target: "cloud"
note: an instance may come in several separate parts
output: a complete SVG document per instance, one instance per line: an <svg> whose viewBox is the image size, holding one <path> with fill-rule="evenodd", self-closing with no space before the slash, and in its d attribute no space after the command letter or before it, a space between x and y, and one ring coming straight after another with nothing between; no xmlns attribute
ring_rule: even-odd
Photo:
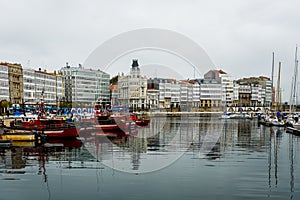
<svg viewBox="0 0 300 200"><path fill-rule="evenodd" d="M284 89L284 99L288 100L289 95L290 79L293 69L293 58L295 46L300 40L300 14L299 10L300 2L296 0L278 1L269 0L263 1L258 0L198 1L160 1L156 0L148 1L87 1L46 1L30 0L26 1L2 0L0 4L1 9L0 54L0 61L18 62L24 65L28 65L28 59L32 68L44 67L50 70L58 69L67 62L73 65L83 62L93 50L103 42L120 33L140 28L152 27L173 30L187 36L195 41L206 50L216 66L223 69L237 78L253 75L271 75L271 57L273 50L276 54L276 62L283 61L282 85Z"/></svg>

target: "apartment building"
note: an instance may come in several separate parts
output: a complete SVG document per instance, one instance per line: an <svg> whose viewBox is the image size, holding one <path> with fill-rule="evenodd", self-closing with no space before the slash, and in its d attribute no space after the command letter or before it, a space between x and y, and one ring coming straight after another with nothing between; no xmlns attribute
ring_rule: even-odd
<svg viewBox="0 0 300 200"><path fill-rule="evenodd" d="M23 82L24 98L24 102L25 104L34 105L43 100L46 105L57 106L58 106L59 101L61 101L64 95L63 92L64 90L62 76L56 72L50 73L45 70L41 70L41 68L38 69L40 70L28 69L24 68L23 71Z"/></svg>
<svg viewBox="0 0 300 200"><path fill-rule="evenodd" d="M4 100L9 101L10 97L9 92L9 81L8 70L8 66L6 64L2 63L0 63L0 101Z"/></svg>
<svg viewBox="0 0 300 200"><path fill-rule="evenodd" d="M128 75L122 74L118 76L119 103L119 106L129 107L128 108L133 111L143 110L147 108L147 79L146 77L141 75L140 69L139 67L138 60L133 60L132 63L130 70L130 74Z"/></svg>
<svg viewBox="0 0 300 200"><path fill-rule="evenodd" d="M108 73L104 72L99 69L87 69L80 65L77 67L70 67L67 62L66 66L61 68L59 72L62 75L64 87L64 94L65 98L64 101L70 102L75 106L91 106L96 103L106 106L110 105L110 76Z"/></svg>

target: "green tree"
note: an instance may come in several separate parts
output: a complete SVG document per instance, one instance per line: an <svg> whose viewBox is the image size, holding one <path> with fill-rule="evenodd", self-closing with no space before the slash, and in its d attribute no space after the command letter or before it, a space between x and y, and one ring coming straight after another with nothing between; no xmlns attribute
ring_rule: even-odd
<svg viewBox="0 0 300 200"><path fill-rule="evenodd" d="M118 76L116 76L110 79L110 84L115 85L118 83Z"/></svg>
<svg viewBox="0 0 300 200"><path fill-rule="evenodd" d="M6 100L1 100L0 103L0 114L3 115L1 114L5 113L6 109L10 106L10 103Z"/></svg>

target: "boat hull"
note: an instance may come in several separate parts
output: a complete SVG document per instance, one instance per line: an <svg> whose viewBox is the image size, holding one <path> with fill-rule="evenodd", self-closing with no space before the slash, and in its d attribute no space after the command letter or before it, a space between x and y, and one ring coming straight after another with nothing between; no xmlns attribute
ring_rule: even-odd
<svg viewBox="0 0 300 200"><path fill-rule="evenodd" d="M151 120L139 120L135 121L136 123L136 125L141 126L145 126L149 125L150 121Z"/></svg>
<svg viewBox="0 0 300 200"><path fill-rule="evenodd" d="M79 133L79 129L77 128L71 128L67 129L59 129L55 130L57 129L51 130L44 130L40 133L48 138L74 138L79 136L78 131Z"/></svg>
<svg viewBox="0 0 300 200"><path fill-rule="evenodd" d="M2 134L1 136L0 134L0 139L5 140L20 141L35 141L36 139L35 134Z"/></svg>
<svg viewBox="0 0 300 200"><path fill-rule="evenodd" d="M298 136L300 135L300 130L296 128L291 127L287 127L286 132L291 133L295 135L299 135Z"/></svg>

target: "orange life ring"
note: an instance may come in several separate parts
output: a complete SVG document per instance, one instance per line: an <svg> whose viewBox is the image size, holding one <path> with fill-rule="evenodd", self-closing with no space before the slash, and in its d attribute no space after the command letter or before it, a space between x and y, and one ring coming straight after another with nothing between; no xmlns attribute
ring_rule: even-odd
<svg viewBox="0 0 300 200"><path fill-rule="evenodd" d="M29 123L29 125L34 125L34 121L32 120L30 120Z"/></svg>

